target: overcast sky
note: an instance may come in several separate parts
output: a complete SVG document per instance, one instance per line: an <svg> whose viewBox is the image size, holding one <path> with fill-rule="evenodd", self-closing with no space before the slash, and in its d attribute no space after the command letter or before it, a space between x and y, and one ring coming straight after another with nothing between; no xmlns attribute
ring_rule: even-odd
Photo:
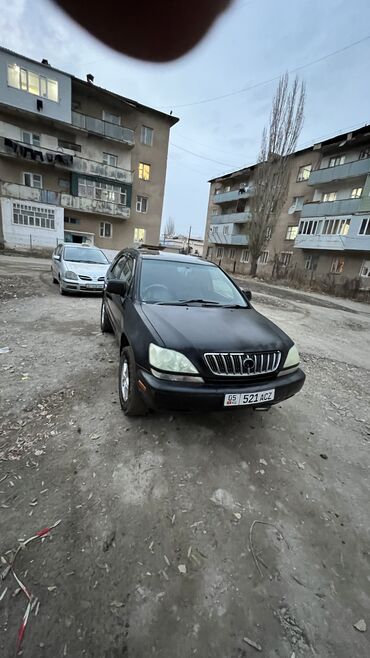
<svg viewBox="0 0 370 658"><path fill-rule="evenodd" d="M208 179L254 162L257 154L263 125L267 120L276 82L267 83L223 99L196 104L200 101L239 90L273 78L284 72L307 64L366 37L365 41L299 71L307 85L306 118L299 145L306 145L319 139L370 122L369 62L370 58L370 4L367 0L298 0L239 0L220 18L206 38L190 54L170 64L146 64L118 54L104 46L82 30L47 0L2 0L0 16L1 45L39 60L45 58L53 65L81 77L90 72L98 85L156 108L172 112L181 119L171 132L163 222L172 215L178 232L187 232L191 224L193 235L203 235L209 190Z"/></svg>

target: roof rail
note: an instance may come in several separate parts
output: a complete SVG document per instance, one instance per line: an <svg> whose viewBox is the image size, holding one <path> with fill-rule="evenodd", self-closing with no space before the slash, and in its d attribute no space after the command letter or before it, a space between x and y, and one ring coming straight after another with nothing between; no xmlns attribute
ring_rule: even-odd
<svg viewBox="0 0 370 658"><path fill-rule="evenodd" d="M145 249L150 250L161 251L165 249L165 246L159 245L141 244L138 247L138 249Z"/></svg>

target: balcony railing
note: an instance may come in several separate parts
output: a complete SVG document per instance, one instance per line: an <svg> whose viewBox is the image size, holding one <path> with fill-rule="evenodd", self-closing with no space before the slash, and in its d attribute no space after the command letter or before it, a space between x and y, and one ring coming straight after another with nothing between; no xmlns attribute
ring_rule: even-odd
<svg viewBox="0 0 370 658"><path fill-rule="evenodd" d="M301 234L296 236L294 247L305 249L311 249L341 251L349 250L354 251L363 251L370 250L370 236L356 235L348 235L344 236L340 235L307 235Z"/></svg>
<svg viewBox="0 0 370 658"><path fill-rule="evenodd" d="M85 130L89 132L104 136L105 137L123 142L131 146L135 145L135 138L133 130L87 115L78 112L72 111L72 125Z"/></svg>
<svg viewBox="0 0 370 658"><path fill-rule="evenodd" d="M87 213L95 213L107 215L111 215L124 218L129 218L130 214L130 208L126 206L107 201L98 200L86 197L68 195L61 193L61 205L64 207Z"/></svg>
<svg viewBox="0 0 370 658"><path fill-rule="evenodd" d="M243 188L246 191L242 192L238 189L227 192L222 192L213 195L212 199L213 203L218 204L226 203L239 200L237 199L245 199L249 197L253 194L253 187L254 186L250 185Z"/></svg>
<svg viewBox="0 0 370 658"><path fill-rule="evenodd" d="M14 149L4 144L4 137L0 137L0 152L10 157L19 158L26 161L30 160L42 165L56 166L58 168L89 175L99 176L119 182L131 184L133 180L133 175L132 171L117 167L100 163L96 161L77 156L66 154L64 150L56 151L26 144L16 140L11 140L12 144L23 148ZM23 154L25 150L27 154L26 158Z"/></svg>
<svg viewBox="0 0 370 658"><path fill-rule="evenodd" d="M248 245L248 235L243 234L238 231L239 227L238 224L235 228L233 225L228 233L224 233L223 229L219 225L211 224L208 237L209 242L216 244L239 245Z"/></svg>
<svg viewBox="0 0 370 658"><path fill-rule="evenodd" d="M309 218L340 215L347 214L352 214L358 211L362 200L359 198L349 199L342 199L330 202L312 202L304 204L302 209L301 218Z"/></svg>
<svg viewBox="0 0 370 658"><path fill-rule="evenodd" d="M315 186L339 180L345 180L343 179L365 176L370 173L370 158L358 160L331 167L329 167L312 171L307 183L311 186Z"/></svg>
<svg viewBox="0 0 370 658"><path fill-rule="evenodd" d="M251 215L249 211L246 212L234 213L216 215L212 215L212 224L238 223L245 223L250 220Z"/></svg>
<svg viewBox="0 0 370 658"><path fill-rule="evenodd" d="M56 205L60 205L60 193L49 190L35 188L5 181L0 181L0 195L2 196L9 197L20 200Z"/></svg>

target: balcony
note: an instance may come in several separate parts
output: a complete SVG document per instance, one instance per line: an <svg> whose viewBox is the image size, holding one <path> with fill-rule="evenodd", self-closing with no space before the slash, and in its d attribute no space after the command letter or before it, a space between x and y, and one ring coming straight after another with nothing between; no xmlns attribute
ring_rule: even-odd
<svg viewBox="0 0 370 658"><path fill-rule="evenodd" d="M211 219L213 225L216 225L228 223L245 223L249 220L251 216L249 211L247 212L233 213L216 215L212 215Z"/></svg>
<svg viewBox="0 0 370 658"><path fill-rule="evenodd" d="M4 197L8 197L19 200L35 202L56 205L60 205L60 193L49 190L35 188L4 181L0 181L0 195Z"/></svg>
<svg viewBox="0 0 370 658"><path fill-rule="evenodd" d="M67 194L61 194L61 204L63 207L83 212L115 216L127 219L130 217L130 208L123 205L108 201L99 200L91 198L78 196L74 196Z"/></svg>
<svg viewBox="0 0 370 658"><path fill-rule="evenodd" d="M104 137L122 142L130 146L134 146L135 142L135 136L133 130L87 115L72 111L72 125L76 127Z"/></svg>
<svg viewBox="0 0 370 658"><path fill-rule="evenodd" d="M349 235L345 236L339 235L303 235L301 234L296 236L294 247L304 249L309 249L335 251L363 251L370 250L370 236L354 235Z"/></svg>
<svg viewBox="0 0 370 658"><path fill-rule="evenodd" d="M361 198L342 199L330 202L312 202L304 204L302 209L301 218L309 218L331 216L356 213L359 210L361 202Z"/></svg>
<svg viewBox="0 0 370 658"><path fill-rule="evenodd" d="M342 180L350 178L354 178L368 175L370 172L370 158L358 160L351 162L345 163L341 165L316 170L312 172L307 182L310 187Z"/></svg>
<svg viewBox="0 0 370 658"><path fill-rule="evenodd" d="M39 147L35 147L15 140L6 140L12 144L12 146L4 144L4 137L0 137L0 153L10 157L19 158L25 161L32 161L38 164L43 164L70 171L82 174L102 177L113 180L118 182L131 184L133 180L133 175L132 171L113 166L107 165L91 160L77 156L66 154L64 150L56 151Z"/></svg>
<svg viewBox="0 0 370 658"><path fill-rule="evenodd" d="M239 189L228 191L230 192L222 192L213 195L212 200L213 203L218 204L226 203L248 198L253 194L253 186L249 185L250 186L245 187L245 192L239 194Z"/></svg>
<svg viewBox="0 0 370 658"><path fill-rule="evenodd" d="M231 224L229 226L230 230L226 233L224 233L224 225L222 228L216 224L211 224L208 237L209 242L216 244L229 245L244 246L248 244L248 236L240 232L240 226Z"/></svg>

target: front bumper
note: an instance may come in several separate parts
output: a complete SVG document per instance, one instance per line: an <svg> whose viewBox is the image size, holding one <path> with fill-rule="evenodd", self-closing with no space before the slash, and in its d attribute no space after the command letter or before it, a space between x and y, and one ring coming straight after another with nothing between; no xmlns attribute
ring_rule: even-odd
<svg viewBox="0 0 370 658"><path fill-rule="evenodd" d="M299 369L292 373L264 382L256 382L246 385L212 386L208 384L191 385L182 383L161 380L144 370L139 370L138 378L146 387L145 392L140 385L140 391L149 408L166 409L182 411L198 411L227 409L224 405L224 395L231 393L239 393L258 392L275 389L275 397L272 404L277 404L299 392L305 382L305 373ZM257 408L266 406L266 402L250 406Z"/></svg>
<svg viewBox="0 0 370 658"><path fill-rule="evenodd" d="M100 282L93 281L87 282L79 280L75 280L65 279L61 278L61 284L64 291L71 292L80 292L101 293L104 289L104 281Z"/></svg>

